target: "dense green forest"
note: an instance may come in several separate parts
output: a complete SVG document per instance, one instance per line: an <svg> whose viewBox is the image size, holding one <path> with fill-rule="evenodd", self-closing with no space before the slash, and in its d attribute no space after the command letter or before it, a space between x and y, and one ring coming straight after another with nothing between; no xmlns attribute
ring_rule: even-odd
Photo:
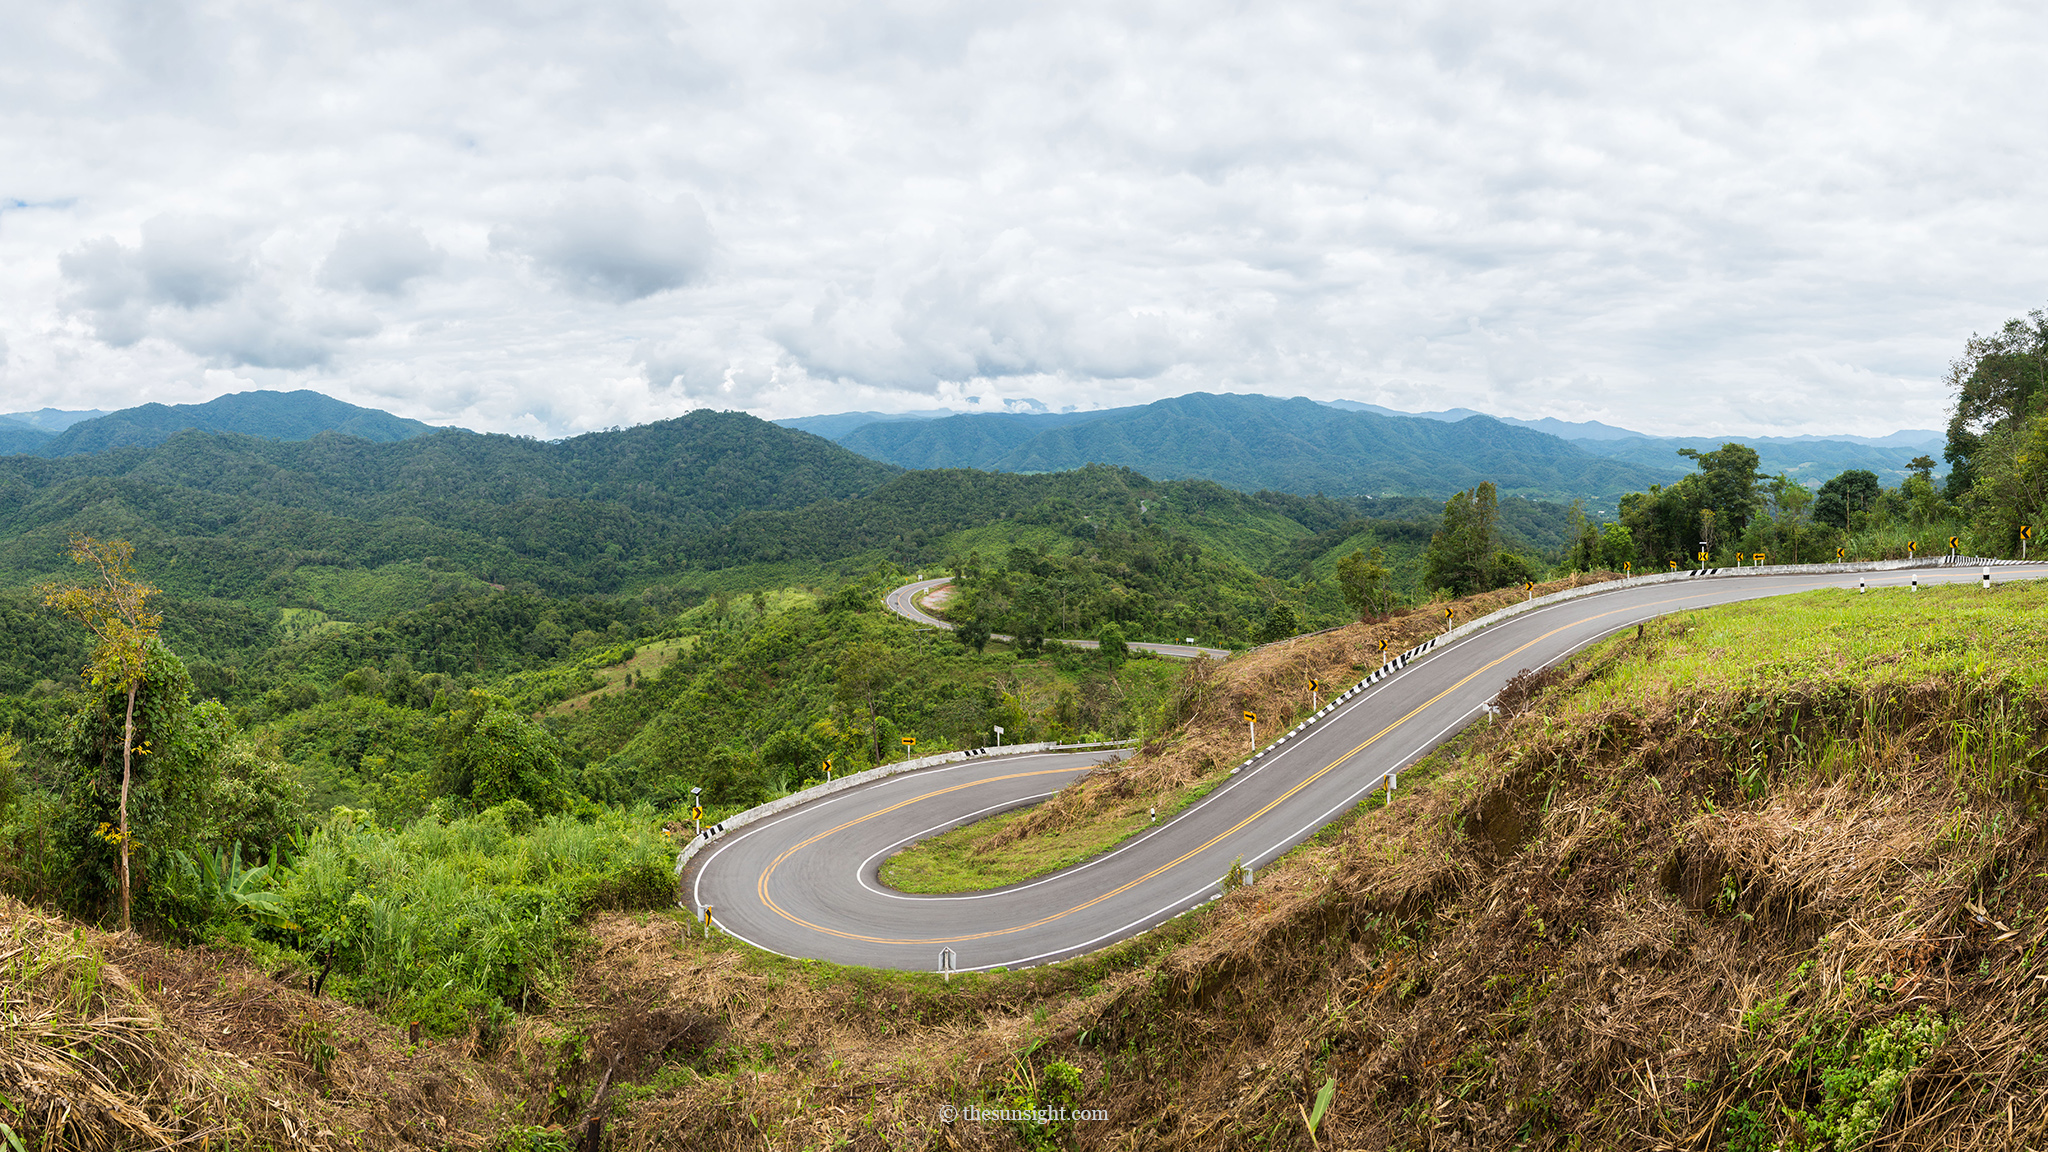
<svg viewBox="0 0 2048 1152"><path fill-rule="evenodd" d="M58 459L0 457L0 577L23 583L60 572L67 539L76 532L125 537L155 557L164 587L185 595L272 599L295 591L293 577L303 566L367 574L400 563L495 584L524 583L555 594L610 592L667 575L685 563L691 544L706 532L750 509L796 507L867 491L897 472L813 437L738 414L704 412L620 432L598 433L554 443L449 430L392 443L375 443L332 433L297 443L197 431L183 431L161 444Z"/></svg>

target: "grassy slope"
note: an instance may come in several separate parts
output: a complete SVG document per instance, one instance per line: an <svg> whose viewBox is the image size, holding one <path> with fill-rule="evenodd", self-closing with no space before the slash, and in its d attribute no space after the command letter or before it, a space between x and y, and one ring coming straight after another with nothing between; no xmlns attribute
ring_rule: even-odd
<svg viewBox="0 0 2048 1152"><path fill-rule="evenodd" d="M788 961L691 934L672 916L604 915L590 923L595 940L556 1009L513 1045L574 1116L630 1029L676 1037L625 1060L607 1136L615 1147L1019 1147L1015 1124L942 1123L940 1105L1029 1106L1055 1060L1080 1069L1080 1106L1107 1113L1063 1135L1078 1147L1310 1148L1302 1117L1324 1083L1335 1084L1319 1147L1860 1147L2024 1147L2048 1140L2048 1029L2034 979L2048 932L2048 845L2039 834L2046 588L2014 586L1864 595L1825 593L1674 618L1587 652L1563 675L1504 694L1505 719L1471 732L1442 759L1437 781L1325 834L1229 897L1163 931L1075 963L952 981ZM234 1105L252 1116L269 1105L247 1094Z"/></svg>
<svg viewBox="0 0 2048 1152"><path fill-rule="evenodd" d="M1431 789L1414 789L1304 848L1143 956L1080 976L1063 996L1011 984L1006 1007L959 1019L957 997L916 975L803 981L806 966L737 957L724 968L745 984L699 1000L684 982L644 988L679 1005L760 1004L772 1021L739 1032L803 1061L769 1060L730 1077L681 1077L622 1122L632 1132L705 1124L740 1086L761 1134L722 1134L710 1147L764 1147L796 1138L1015 1147L1009 1130L935 1123L937 1103L1000 1103L1056 1058L1082 1069L1083 1105L1109 1114L1071 1132L1079 1147L1310 1148L1302 1116L1326 1081L1337 1087L1318 1137L1321 1147L1703 1147L1840 1146L2015 1147L2048 1136L2048 1073L2035 1058L2048 1026L2035 1005L2035 955L2048 939L2048 851L2033 832L2038 799L2020 766L2040 749L2043 588L1864 596L1829 593L1678 618L1587 653L1557 685L1509 694L1509 720L1468 734ZM707 964L706 944L676 940L671 963Z"/></svg>

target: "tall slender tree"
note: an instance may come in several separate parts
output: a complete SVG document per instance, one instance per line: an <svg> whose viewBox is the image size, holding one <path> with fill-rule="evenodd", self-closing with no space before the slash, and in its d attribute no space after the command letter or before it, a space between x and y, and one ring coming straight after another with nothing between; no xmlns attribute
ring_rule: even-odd
<svg viewBox="0 0 2048 1152"><path fill-rule="evenodd" d="M72 537L69 552L73 561L88 570L88 582L73 587L47 586L43 589L45 604L82 622L98 640L85 672L96 689L126 692L122 758L119 889L121 912L120 931L131 931L131 884L129 810L133 763L136 696L145 678L149 644L161 626L161 615L148 609L148 600L160 590L140 580L133 563L133 546L127 540L101 540L83 534Z"/></svg>

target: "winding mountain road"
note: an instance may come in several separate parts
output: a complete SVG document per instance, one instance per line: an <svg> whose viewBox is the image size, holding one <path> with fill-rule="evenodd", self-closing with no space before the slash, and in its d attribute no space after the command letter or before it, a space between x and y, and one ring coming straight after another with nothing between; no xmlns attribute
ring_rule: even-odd
<svg viewBox="0 0 2048 1152"><path fill-rule="evenodd" d="M940 577L898 587L884 596L884 604L891 612L924 626L953 631L955 625L924 612L916 601L917 597L951 583L951 577ZM1229 650L1192 645L1129 641L1130 648L1173 658L1186 659L1204 656L1214 659L1223 659L1231 655ZM1100 646L1096 640L1062 639L1048 638L1047 643L1059 643L1079 648L1092 650ZM1009 643L1014 637L998 634L991 638Z"/></svg>
<svg viewBox="0 0 2048 1152"><path fill-rule="evenodd" d="M1050 796L1099 764L1110 753L1056 753L982 757L888 778L800 806L725 835L698 854L685 878L692 908L714 905L718 927L775 953L880 967L935 970L947 948L959 970L1026 966L1086 953L1157 925L1212 898L1234 859L1259 869L1356 804L1387 778L1471 722L1514 673L1556 662L1608 635L1667 613L1817 589L1858 587L1859 573L1727 574L1681 581L1611 585L1599 592L1533 609L1421 654L1406 667L1340 695L1319 716L1175 817L1089 862L1038 879L987 892L917 896L888 889L876 877L880 865L893 851L947 829ZM1922 585L1978 582L1978 567L1862 573L1873 593L1899 597L1914 576ZM1996 568L1997 581L2048 576L2048 565Z"/></svg>

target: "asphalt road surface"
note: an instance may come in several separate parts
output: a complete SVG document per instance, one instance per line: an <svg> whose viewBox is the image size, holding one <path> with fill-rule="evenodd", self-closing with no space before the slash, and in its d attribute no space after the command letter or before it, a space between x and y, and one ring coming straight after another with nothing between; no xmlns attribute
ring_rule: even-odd
<svg viewBox="0 0 2048 1152"><path fill-rule="evenodd" d="M951 631L955 626L925 612L915 603L915 596L951 583L951 577L940 577L895 588L884 597L884 604L890 611L922 625ZM1229 650L1182 644L1135 642L1128 643L1130 648L1175 658L1190 659L1202 654L1216 660L1226 658L1231 654ZM1048 639L1047 643L1059 643L1090 650L1099 647L1097 640ZM993 639L1009 642L1014 637L998 634Z"/></svg>
<svg viewBox="0 0 2048 1152"><path fill-rule="evenodd" d="M1259 869L1355 805L1384 780L1471 722L1515 672L1556 662L1603 637L1670 612L1822 588L1856 588L1860 576L1852 574L1706 576L1695 581L1626 585L1526 613L1421 655L1409 666L1330 705L1317 720L1173 818L1089 862L1032 881L979 893L918 896L890 890L877 880L878 867L892 852L937 832L1048 797L1111 754L1075 753L984 757L899 776L828 797L734 832L699 854L685 880L693 909L713 905L717 927L775 953L878 967L936 970L947 948L958 971L1032 965L1089 952L1147 929L1212 898L1234 859ZM1873 593L1900 597L1914 575L1922 585L1979 581L1979 568L1863 573ZM1996 582L2048 575L2045 565L1994 569Z"/></svg>

